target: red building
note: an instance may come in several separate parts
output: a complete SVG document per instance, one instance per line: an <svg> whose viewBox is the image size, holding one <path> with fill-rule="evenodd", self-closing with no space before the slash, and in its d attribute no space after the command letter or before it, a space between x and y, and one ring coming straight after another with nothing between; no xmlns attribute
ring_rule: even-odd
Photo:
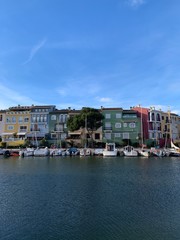
<svg viewBox="0 0 180 240"><path fill-rule="evenodd" d="M149 139L149 123L148 114L149 110L148 108L144 108L140 106L135 107L131 108L136 111L137 111L138 117L141 118L141 128L142 132L141 135L144 141L145 140Z"/></svg>

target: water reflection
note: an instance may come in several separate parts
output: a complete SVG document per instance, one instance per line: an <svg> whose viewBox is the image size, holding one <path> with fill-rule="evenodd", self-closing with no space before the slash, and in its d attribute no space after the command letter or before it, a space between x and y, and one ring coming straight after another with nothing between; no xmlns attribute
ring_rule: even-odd
<svg viewBox="0 0 180 240"><path fill-rule="evenodd" d="M0 206L1 210L0 229L1 239L94 239L166 239L180 239L180 211L179 207L180 197L180 163L179 159L171 158L150 158L146 159L138 158L127 158L119 157L115 158L91 157L79 158L81 157L54 157L30 158L10 158L6 159L0 158Z"/></svg>

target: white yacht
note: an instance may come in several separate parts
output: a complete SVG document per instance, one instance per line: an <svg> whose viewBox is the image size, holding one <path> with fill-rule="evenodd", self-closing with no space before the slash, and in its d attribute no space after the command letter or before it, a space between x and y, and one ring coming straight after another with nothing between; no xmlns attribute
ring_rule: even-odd
<svg viewBox="0 0 180 240"><path fill-rule="evenodd" d="M125 156L134 157L138 156L138 152L135 150L134 149L132 146L128 145L124 147L123 152Z"/></svg>
<svg viewBox="0 0 180 240"><path fill-rule="evenodd" d="M34 156L48 156L50 153L49 149L46 147L44 148L38 148L34 150Z"/></svg>
<svg viewBox="0 0 180 240"><path fill-rule="evenodd" d="M103 156L107 157L111 156L109 157L116 156L117 156L118 151L117 150L115 146L115 143L106 143L105 149L102 151Z"/></svg>

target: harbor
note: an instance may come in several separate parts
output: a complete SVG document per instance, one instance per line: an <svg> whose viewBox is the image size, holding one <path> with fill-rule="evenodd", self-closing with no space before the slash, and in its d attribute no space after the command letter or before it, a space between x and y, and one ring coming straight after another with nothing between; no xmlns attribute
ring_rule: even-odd
<svg viewBox="0 0 180 240"><path fill-rule="evenodd" d="M69 239L88 240L109 240L120 239L137 240L141 239L166 240L174 240L180 238L180 225L179 221L180 217L179 205L180 199L180 190L179 186L180 178L180 162L178 157L167 157L163 158L155 157L146 158L138 157L112 157L92 156L80 158L79 156L69 157L48 156L44 157L13 157L5 158L0 155L0 206L1 210L0 231L1 239L11 240L12 239L24 239L28 240L37 239L58 239L65 240Z"/></svg>

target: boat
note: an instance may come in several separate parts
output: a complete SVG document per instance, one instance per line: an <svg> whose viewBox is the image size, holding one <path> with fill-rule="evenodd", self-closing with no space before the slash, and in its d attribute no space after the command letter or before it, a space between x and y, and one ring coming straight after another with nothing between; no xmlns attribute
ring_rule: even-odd
<svg viewBox="0 0 180 240"><path fill-rule="evenodd" d="M118 152L115 146L115 143L106 143L105 149L102 151L103 156L108 157L118 156L117 155Z"/></svg>
<svg viewBox="0 0 180 240"><path fill-rule="evenodd" d="M0 155L4 155L5 150L1 149L0 150Z"/></svg>
<svg viewBox="0 0 180 240"><path fill-rule="evenodd" d="M50 153L49 149L47 147L43 148L39 148L38 146L38 148L34 150L34 156L48 156Z"/></svg>
<svg viewBox="0 0 180 240"><path fill-rule="evenodd" d="M50 149L50 156L62 156L62 150L60 149Z"/></svg>
<svg viewBox="0 0 180 240"><path fill-rule="evenodd" d="M65 151L68 152L70 156L75 156L80 154L80 151L75 147L71 147Z"/></svg>
<svg viewBox="0 0 180 240"><path fill-rule="evenodd" d="M138 151L137 151L133 149L135 148L129 145L128 145L124 147L123 150L124 156L133 157L139 156L138 155Z"/></svg>
<svg viewBox="0 0 180 240"><path fill-rule="evenodd" d="M84 148L80 149L80 153L79 151L80 156L90 156L91 154L91 150L87 148Z"/></svg>
<svg viewBox="0 0 180 240"><path fill-rule="evenodd" d="M178 147L171 141L171 147L169 148L165 148L164 151L166 152L166 156L180 156L180 148Z"/></svg>
<svg viewBox="0 0 180 240"><path fill-rule="evenodd" d="M143 122L142 111L142 107L141 110L141 148L142 149L138 150L138 154L141 156L145 157L149 157L150 155L149 151L145 150L144 148L145 144L144 146L144 141L143 126Z"/></svg>
<svg viewBox="0 0 180 240"><path fill-rule="evenodd" d="M19 151L19 156L23 157L34 156L34 148L27 148Z"/></svg>
<svg viewBox="0 0 180 240"><path fill-rule="evenodd" d="M94 149L94 155L97 156L102 156L103 154L103 148L97 148L99 149Z"/></svg>
<svg viewBox="0 0 180 240"><path fill-rule="evenodd" d="M150 151L150 153L154 156L159 157L163 157L167 156L166 151L164 149L160 149L152 147Z"/></svg>
<svg viewBox="0 0 180 240"><path fill-rule="evenodd" d="M19 151L17 150L10 150L10 156L15 156L13 157L19 156Z"/></svg>
<svg viewBox="0 0 180 240"><path fill-rule="evenodd" d="M138 150L139 155L145 157L149 157L150 156L150 152L149 151L142 148L143 149Z"/></svg>

